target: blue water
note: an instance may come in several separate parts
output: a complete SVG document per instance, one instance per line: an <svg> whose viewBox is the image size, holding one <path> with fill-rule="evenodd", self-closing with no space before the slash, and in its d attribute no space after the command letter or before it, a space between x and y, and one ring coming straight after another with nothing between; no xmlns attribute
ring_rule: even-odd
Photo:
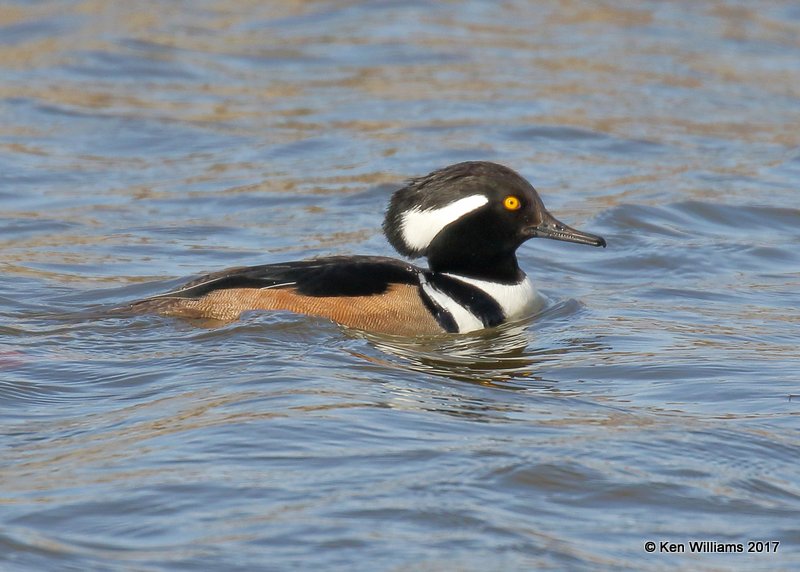
<svg viewBox="0 0 800 572"><path fill-rule="evenodd" d="M798 340L800 273L800 9L783 1L629 4L461 1L436 4L379 2L14 2L0 12L0 570L666 570L792 570L800 567L800 393ZM234 324L210 327L157 316L112 317L104 309L169 289L204 271L333 254L395 255L379 230L388 197L405 179L457 161L496 160L525 174L560 221L606 237L607 250L534 239L520 250L520 262L547 301L538 316L500 330L423 342L366 336L304 315L251 313ZM743 553L690 553L693 539L743 545ZM748 553L748 541L774 541L769 552ZM660 542L683 544L685 553L667 553Z"/></svg>

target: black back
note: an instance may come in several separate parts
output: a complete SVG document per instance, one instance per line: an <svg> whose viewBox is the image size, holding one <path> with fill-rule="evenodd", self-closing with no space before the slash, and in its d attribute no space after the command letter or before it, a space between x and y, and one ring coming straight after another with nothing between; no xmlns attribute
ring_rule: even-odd
<svg viewBox="0 0 800 572"><path fill-rule="evenodd" d="M386 257L360 256L337 256L276 264L234 268L201 277L178 290L157 296L162 297L199 298L213 291L234 288L273 288L293 286L300 294L317 297L336 296L366 296L384 293L391 284L418 284L418 274L422 271L412 264Z"/></svg>

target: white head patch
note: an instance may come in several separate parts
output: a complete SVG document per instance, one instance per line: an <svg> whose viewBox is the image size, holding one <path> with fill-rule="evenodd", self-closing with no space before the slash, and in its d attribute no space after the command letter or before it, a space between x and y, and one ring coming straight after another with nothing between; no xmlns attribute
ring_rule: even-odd
<svg viewBox="0 0 800 572"><path fill-rule="evenodd" d="M402 214L401 230L403 239L410 249L422 252L427 248L439 232L448 225L454 222L466 214L475 210L488 203L488 198L481 194L476 194L458 200L444 207L423 210L415 208Z"/></svg>

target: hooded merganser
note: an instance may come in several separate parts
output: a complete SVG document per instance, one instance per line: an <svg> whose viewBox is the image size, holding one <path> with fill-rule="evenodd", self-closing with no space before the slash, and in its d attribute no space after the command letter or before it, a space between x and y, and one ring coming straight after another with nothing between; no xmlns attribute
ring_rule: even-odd
<svg viewBox="0 0 800 572"><path fill-rule="evenodd" d="M399 253L410 258L427 257L429 270L397 259L371 256L338 256L276 264L233 268L201 277L176 290L132 303L131 309L174 316L232 321L248 310L284 310L328 318L344 326L372 332L405 335L469 332L498 325L510 319L523 317L531 312L537 298L532 284L519 267L515 252L529 238L540 237L606 247L604 238L573 229L558 221L546 210L534 187L512 169L490 162L463 162L437 170L426 176L413 179L392 195L382 228L388 240Z"/></svg>

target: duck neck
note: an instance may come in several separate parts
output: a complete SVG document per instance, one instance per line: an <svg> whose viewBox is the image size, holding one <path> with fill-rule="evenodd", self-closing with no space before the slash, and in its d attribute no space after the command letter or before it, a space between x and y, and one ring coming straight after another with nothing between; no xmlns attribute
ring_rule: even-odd
<svg viewBox="0 0 800 572"><path fill-rule="evenodd" d="M453 256L452 253L446 256L430 255L428 259L430 270L434 272L454 274L477 279L506 284L515 284L520 282L525 276L518 264L514 252L490 258L469 256Z"/></svg>

